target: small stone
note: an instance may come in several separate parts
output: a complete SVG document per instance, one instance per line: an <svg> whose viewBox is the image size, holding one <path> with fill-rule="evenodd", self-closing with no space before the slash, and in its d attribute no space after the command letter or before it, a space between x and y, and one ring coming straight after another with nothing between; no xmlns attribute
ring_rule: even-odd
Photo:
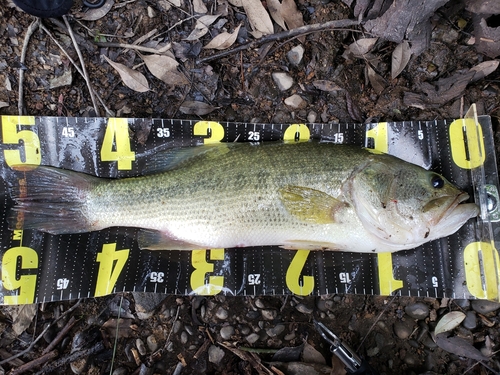
<svg viewBox="0 0 500 375"><path fill-rule="evenodd" d="M428 348L432 349L437 347L437 345L428 332L424 334L421 340L421 343Z"/></svg>
<svg viewBox="0 0 500 375"><path fill-rule="evenodd" d="M500 303L495 302L486 300L472 300L471 305L472 309L479 313L483 314L487 314L491 312L493 312L500 308Z"/></svg>
<svg viewBox="0 0 500 375"><path fill-rule="evenodd" d="M281 334L285 329L285 325L281 324L279 324L275 326L266 330L266 332L268 335L268 336L272 338L277 336Z"/></svg>
<svg viewBox="0 0 500 375"><path fill-rule="evenodd" d="M250 344L253 344L258 341L260 337L259 334L255 333L251 333L251 334L245 337L246 341Z"/></svg>
<svg viewBox="0 0 500 375"><path fill-rule="evenodd" d="M194 330L192 326L188 325L187 324L184 328L189 335L192 336L194 334Z"/></svg>
<svg viewBox="0 0 500 375"><path fill-rule="evenodd" d="M255 305L257 308L264 309L265 307L265 306L261 299L259 298L255 300Z"/></svg>
<svg viewBox="0 0 500 375"><path fill-rule="evenodd" d="M217 365L218 365L223 358L225 354L223 350L220 348L214 345L212 345L208 350L208 354L209 362L213 363Z"/></svg>
<svg viewBox="0 0 500 375"><path fill-rule="evenodd" d="M235 332L235 330L233 326L225 326L221 328L220 332L221 338L228 341Z"/></svg>
<svg viewBox="0 0 500 375"><path fill-rule="evenodd" d="M84 357L70 363L70 367L73 373L79 375L77 374L82 374L86 369L88 362L89 358L88 357Z"/></svg>
<svg viewBox="0 0 500 375"><path fill-rule="evenodd" d="M137 339L136 340L136 345L137 349L141 355L145 356L147 352L146 349L144 342L139 338Z"/></svg>
<svg viewBox="0 0 500 375"><path fill-rule="evenodd" d="M294 109L298 109L303 108L307 105L307 103L300 95L296 94L293 95L285 99L284 102L286 105Z"/></svg>
<svg viewBox="0 0 500 375"><path fill-rule="evenodd" d="M251 310L247 312L246 317L248 319L253 320L259 318L261 315L262 314L258 311Z"/></svg>
<svg viewBox="0 0 500 375"><path fill-rule="evenodd" d="M181 330L183 326L181 321L177 320L176 320L173 325L173 333L176 334Z"/></svg>
<svg viewBox="0 0 500 375"><path fill-rule="evenodd" d="M467 299L456 299L452 301L459 307L463 309L465 309L469 308L470 304L470 301Z"/></svg>
<svg viewBox="0 0 500 375"><path fill-rule="evenodd" d="M284 336L284 340L286 341L290 341L294 339L296 336L295 332L292 332Z"/></svg>
<svg viewBox="0 0 500 375"><path fill-rule="evenodd" d="M408 320L403 321L399 320L394 323L394 332L399 339L406 340L410 336L413 331L413 323Z"/></svg>
<svg viewBox="0 0 500 375"><path fill-rule="evenodd" d="M240 328L240 333L245 336L246 335L250 334L251 330L250 327L246 326L244 326Z"/></svg>
<svg viewBox="0 0 500 375"><path fill-rule="evenodd" d="M158 344L156 339L154 335L151 335L147 337L147 345L149 349L151 352L155 352L158 348Z"/></svg>
<svg viewBox="0 0 500 375"><path fill-rule="evenodd" d="M134 298L135 304L135 308L137 315L139 319L143 320L147 319L152 316L155 310L165 299L167 295L159 293L151 293L131 292Z"/></svg>
<svg viewBox="0 0 500 375"><path fill-rule="evenodd" d="M302 60L305 50L303 46L302 45L298 45L294 47L287 53L287 58L288 60L291 64L296 66L300 64Z"/></svg>
<svg viewBox="0 0 500 375"><path fill-rule="evenodd" d="M216 317L221 320L226 320L228 317L228 311L221 307L220 306L216 313Z"/></svg>
<svg viewBox="0 0 500 375"><path fill-rule="evenodd" d="M419 302L412 304L405 307L405 311L408 315L414 319L422 320L429 316L430 309L425 303Z"/></svg>
<svg viewBox="0 0 500 375"><path fill-rule="evenodd" d="M188 335L186 331L182 331L180 338L180 340L182 344L186 344L188 340Z"/></svg>
<svg viewBox="0 0 500 375"><path fill-rule="evenodd" d="M120 368L116 368L112 373L112 375L127 375L128 373L128 369L124 367L118 367Z"/></svg>
<svg viewBox="0 0 500 375"><path fill-rule="evenodd" d="M373 357L377 355L380 351L380 350L376 345L375 347L367 349L367 354L369 357Z"/></svg>
<svg viewBox="0 0 500 375"><path fill-rule="evenodd" d="M300 313L307 314L312 314L314 310L301 303L296 306L296 310L300 312Z"/></svg>
<svg viewBox="0 0 500 375"><path fill-rule="evenodd" d="M472 330L476 328L477 326L476 312L474 311L467 311L466 316L462 324L466 329Z"/></svg>
<svg viewBox="0 0 500 375"><path fill-rule="evenodd" d="M326 364L326 361L323 355L311 345L306 342L304 347L303 350L302 356L303 362L309 363L313 363Z"/></svg>
<svg viewBox="0 0 500 375"><path fill-rule="evenodd" d="M285 91L292 87L294 82L292 77L288 74L283 72L274 72L273 74L272 72L272 77L278 87L280 91Z"/></svg>
<svg viewBox="0 0 500 375"><path fill-rule="evenodd" d="M262 317L267 320L274 320L277 316L277 311L275 310L269 309L265 309L261 311Z"/></svg>
<svg viewBox="0 0 500 375"><path fill-rule="evenodd" d="M313 123L316 122L318 115L315 111L310 111L307 115L307 120L309 123Z"/></svg>

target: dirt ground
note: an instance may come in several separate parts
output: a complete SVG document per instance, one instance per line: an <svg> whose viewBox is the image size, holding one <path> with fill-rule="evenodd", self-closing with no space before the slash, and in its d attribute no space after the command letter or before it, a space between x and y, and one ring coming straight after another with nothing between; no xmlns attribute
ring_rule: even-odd
<svg viewBox="0 0 500 375"><path fill-rule="evenodd" d="M357 40L374 36L358 25L300 35L267 43L257 43L244 50L211 59L214 55L255 40L247 15L243 9L225 1L205 0L208 14L221 13L206 35L191 41L186 40L195 27L194 2L182 0L180 8L165 1L137 1L116 2L108 13L87 20L82 7L76 3L68 20L81 50L91 85L106 107L99 104L99 116L175 118L268 123L317 122L356 122L447 119L459 118L473 102L477 104L478 112L492 117L499 151L500 70L484 73L482 77L471 78L470 68L493 59L491 55L479 52L473 44L475 14L461 2L451 2L432 13L429 24L430 44L419 53L414 53L397 77L391 78L392 54L399 43L381 38L365 53L357 55L350 46ZM0 362L25 349L30 349L18 358L2 363L0 373L15 373L25 363L34 373L143 374L341 374L344 367L329 354L328 346L313 328L313 318L326 320L332 330L361 354L382 374L477 374L500 373L497 351L499 343L497 306L486 312L468 302L439 299L342 295L319 297L205 297L163 296L145 303L142 296L127 294L85 300L64 316L75 301L44 304L25 314L32 319L22 333L13 331L13 307L0 307ZM26 33L34 19L2 1L0 10L0 114L18 114L19 70L24 70L24 114L47 116L96 116L86 82L53 40L58 41L71 58L78 62L78 55L62 19L41 21L53 37L39 27L35 28L27 46L25 62L21 58ZM462 329L459 336L491 355L489 360L470 359L459 350L450 352L435 345L428 333L434 329L437 317L456 310L477 314L478 323ZM317 0L297 0L297 7L305 25L320 24L334 20L355 19L356 8L339 1ZM174 57L179 64L169 84L154 76L144 65L141 55L151 53L128 46L149 33L149 37L137 43L157 51L171 42ZM150 89L144 92L127 87L118 73L102 56L142 73ZM232 33L239 24L243 24L232 47L216 50L201 48L225 28ZM54 356L39 368L29 361L42 357L43 352L63 327L70 328L57 346L46 351ZM293 80L293 87L282 91L271 74L276 71L287 72ZM291 62L288 52L297 45L303 45L304 55L298 64ZM423 305L429 309L422 318L412 318L407 311ZM273 360L274 352L284 347L300 348L285 354L286 360ZM284 100L297 93L303 99L296 105L287 105ZM303 363L303 372L277 362ZM487 18L491 28L500 26L497 15ZM206 103L186 109L186 101ZM46 329L38 343L32 341ZM62 314L62 319L49 327Z"/></svg>

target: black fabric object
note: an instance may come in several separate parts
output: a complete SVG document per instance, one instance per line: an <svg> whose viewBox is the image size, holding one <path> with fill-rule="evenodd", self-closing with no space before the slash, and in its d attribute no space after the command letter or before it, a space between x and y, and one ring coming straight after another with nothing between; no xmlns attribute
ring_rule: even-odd
<svg viewBox="0 0 500 375"><path fill-rule="evenodd" d="M63 15L67 13L71 8L73 4L73 0L13 0L14 4L27 13L38 17L45 18L49 18L58 17Z"/></svg>

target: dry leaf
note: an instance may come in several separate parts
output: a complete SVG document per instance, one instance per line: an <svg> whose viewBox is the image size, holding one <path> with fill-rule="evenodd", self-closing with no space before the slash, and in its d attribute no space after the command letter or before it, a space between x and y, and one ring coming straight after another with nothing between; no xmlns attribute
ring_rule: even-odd
<svg viewBox="0 0 500 375"><path fill-rule="evenodd" d="M356 41L349 45L348 50L356 57L361 57L371 51L371 50L377 42L378 38L364 38Z"/></svg>
<svg viewBox="0 0 500 375"><path fill-rule="evenodd" d="M495 71L498 67L500 62L500 60L489 60L491 61L486 61L478 64L471 68L470 71L472 71L476 72L471 82L474 82L480 79L481 79Z"/></svg>
<svg viewBox="0 0 500 375"><path fill-rule="evenodd" d="M206 15L199 18L196 23L195 28L190 34L187 38L183 39L189 41L196 40L203 36L209 31L208 26L209 26L220 16L218 15Z"/></svg>
<svg viewBox="0 0 500 375"><path fill-rule="evenodd" d="M0 108L7 107L10 105L6 102L0 101Z"/></svg>
<svg viewBox="0 0 500 375"><path fill-rule="evenodd" d="M185 76L185 75L177 71L178 62L174 59L168 56L160 55L148 55L144 56L141 56L145 63L148 68L153 75L164 82L170 85L183 85L189 82Z"/></svg>
<svg viewBox="0 0 500 375"><path fill-rule="evenodd" d="M406 41L404 41L398 45L393 52L392 57L391 75L392 79L396 78L404 69L408 63L410 59L411 55L411 51L409 43Z"/></svg>
<svg viewBox="0 0 500 375"><path fill-rule="evenodd" d="M193 0L193 9L195 13L204 14L208 12L208 10L202 0Z"/></svg>
<svg viewBox="0 0 500 375"><path fill-rule="evenodd" d="M314 86L318 89L322 91L327 91L327 92L343 90L340 86L335 83L331 81L325 80L317 80L312 82Z"/></svg>
<svg viewBox="0 0 500 375"><path fill-rule="evenodd" d="M104 4L104 5L98 8L95 8L91 9L87 12L85 14L81 19L88 21L95 21L103 17L110 11L114 4L114 0L107 0Z"/></svg>
<svg viewBox="0 0 500 375"><path fill-rule="evenodd" d="M248 18L250 23L255 31L257 31L264 35L273 34L274 30L273 24L268 12L266 10L262 4L260 0L244 0L243 3L243 7Z"/></svg>
<svg viewBox="0 0 500 375"><path fill-rule="evenodd" d="M206 103L197 101L184 101L180 107L179 109L182 113L187 114L193 114L201 116L210 113L216 109L219 108L210 105Z"/></svg>
<svg viewBox="0 0 500 375"><path fill-rule="evenodd" d="M455 329L465 319L466 315L459 311L453 311L446 314L439 320L435 329L435 335Z"/></svg>
<svg viewBox="0 0 500 375"><path fill-rule="evenodd" d="M241 25L239 25L233 32L233 33L224 32L218 35L209 42L204 48L209 49L211 48L220 50L228 48L232 45L233 45L237 38Z"/></svg>
<svg viewBox="0 0 500 375"><path fill-rule="evenodd" d="M267 6L270 14L273 19L283 30L287 30L287 28L285 24L285 20L282 15L282 3L278 0L267 0Z"/></svg>
<svg viewBox="0 0 500 375"><path fill-rule="evenodd" d="M442 349L450 353L452 353L458 356L474 359L478 361L489 360L486 356L482 355L480 351L467 341L465 339L458 337L447 337L447 333L442 333L436 336L436 344Z"/></svg>
<svg viewBox="0 0 500 375"><path fill-rule="evenodd" d="M107 57L103 56L106 60L119 74L122 79L124 84L128 87L135 91L140 92L145 92L149 91L149 86L148 82L146 78L143 74L139 72L129 68L122 64L114 62Z"/></svg>
<svg viewBox="0 0 500 375"><path fill-rule="evenodd" d="M12 321L13 321L12 326L13 331L18 335L22 334L31 324L36 313L37 309L37 304L27 304L14 306L9 307L9 309Z"/></svg>
<svg viewBox="0 0 500 375"><path fill-rule="evenodd" d="M377 94L379 94L385 89L386 85L386 83L384 79L378 74L374 71L368 63L367 65L367 73L370 83Z"/></svg>
<svg viewBox="0 0 500 375"><path fill-rule="evenodd" d="M283 0L281 9L281 13L289 30L303 26L304 24L302 13L298 9L296 5L295 0Z"/></svg>
<svg viewBox="0 0 500 375"><path fill-rule="evenodd" d="M243 0L228 0L228 1L231 5L239 7L243 7Z"/></svg>

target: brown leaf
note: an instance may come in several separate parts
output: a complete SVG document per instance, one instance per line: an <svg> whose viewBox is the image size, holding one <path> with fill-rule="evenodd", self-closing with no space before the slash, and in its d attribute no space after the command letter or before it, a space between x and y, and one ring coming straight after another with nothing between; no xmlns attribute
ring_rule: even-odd
<svg viewBox="0 0 500 375"><path fill-rule="evenodd" d="M476 348L466 340L462 338L458 337L447 337L447 333L443 333L436 335L436 344L442 349L448 352L459 356L473 359L479 361L487 361L488 359Z"/></svg>
<svg viewBox="0 0 500 375"><path fill-rule="evenodd" d="M167 72L172 71L177 69L178 63L175 59L169 56L163 55L141 55L141 56L151 73L157 78L162 79L163 75Z"/></svg>
<svg viewBox="0 0 500 375"><path fill-rule="evenodd" d="M91 9L87 12L85 14L81 19L88 21L95 21L103 17L110 11L114 4L114 0L107 0L104 4L104 5L98 8L95 8Z"/></svg>
<svg viewBox="0 0 500 375"><path fill-rule="evenodd" d="M216 109L219 108L210 105L206 103L197 101L184 101L180 107L179 109L182 113L187 114L193 114L201 116L210 113Z"/></svg>
<svg viewBox="0 0 500 375"><path fill-rule="evenodd" d="M435 331L436 335L452 330L459 326L461 322L465 319L466 315L462 312L458 311L453 311L444 315L439 321L436 326Z"/></svg>
<svg viewBox="0 0 500 375"><path fill-rule="evenodd" d="M36 313L37 309L37 304L26 304L24 305L20 305L8 307L10 312L12 321L13 321L12 326L13 331L18 335L22 334L31 324Z"/></svg>
<svg viewBox="0 0 500 375"><path fill-rule="evenodd" d="M472 71L476 72L476 73L473 78L472 81L473 82L477 81L494 72L498 67L500 62L500 60L492 60L488 61L485 61L476 65L469 70Z"/></svg>
<svg viewBox="0 0 500 375"><path fill-rule="evenodd" d="M404 41L398 45L393 52L392 56L391 71L391 75L392 79L396 78L404 69L408 63L410 59L411 55L411 49L409 43L406 41Z"/></svg>
<svg viewBox="0 0 500 375"><path fill-rule="evenodd" d="M209 26L220 16L218 15L206 15L199 18L196 23L195 28L185 40L190 41L196 40L205 35L209 31L208 26Z"/></svg>
<svg viewBox="0 0 500 375"><path fill-rule="evenodd" d="M340 87L340 86L333 82L328 80L317 80L312 82L315 87L320 90L323 91L329 92L334 91L339 91L344 89Z"/></svg>
<svg viewBox="0 0 500 375"><path fill-rule="evenodd" d="M348 48L351 53L356 57L362 57L369 52L370 52L378 40L378 38L364 38L356 41L350 44Z"/></svg>
<svg viewBox="0 0 500 375"><path fill-rule="evenodd" d="M260 0L246 0L241 3L243 3L243 7L250 23L255 31L257 31L263 35L273 34L274 28L269 14L266 10L262 4Z"/></svg>
<svg viewBox="0 0 500 375"><path fill-rule="evenodd" d="M121 318L119 319L111 318L103 324L102 327L104 329L108 332L109 336L113 337L117 336L119 338L125 338L133 336L134 330L132 324L132 319L125 319Z"/></svg>
<svg viewBox="0 0 500 375"><path fill-rule="evenodd" d="M289 30L303 26L304 24L302 13L298 9L296 5L295 0L283 0L282 4L281 13Z"/></svg>
<svg viewBox="0 0 500 375"><path fill-rule="evenodd" d="M209 49L211 48L220 50L228 48L233 45L237 38L241 25L237 25L239 26L233 31L233 33L224 32L218 35L209 42L204 48Z"/></svg>
<svg viewBox="0 0 500 375"><path fill-rule="evenodd" d="M124 84L128 87L135 91L140 92L145 92L149 91L149 86L148 82L146 78L143 74L139 72L129 68L122 64L114 62L107 57L103 56L106 60L119 74L122 79Z"/></svg>
<svg viewBox="0 0 500 375"><path fill-rule="evenodd" d="M282 15L282 3L278 0L267 0L267 6L270 14L273 19L283 30L287 30L287 28L285 24L285 21Z"/></svg>
<svg viewBox="0 0 500 375"><path fill-rule="evenodd" d="M376 73L372 67L368 64L367 65L367 73L370 83L377 94L378 94L382 93L386 86L386 82L380 75Z"/></svg>
<svg viewBox="0 0 500 375"><path fill-rule="evenodd" d="M193 0L193 9L195 13L204 14L208 12L208 10L202 0Z"/></svg>

